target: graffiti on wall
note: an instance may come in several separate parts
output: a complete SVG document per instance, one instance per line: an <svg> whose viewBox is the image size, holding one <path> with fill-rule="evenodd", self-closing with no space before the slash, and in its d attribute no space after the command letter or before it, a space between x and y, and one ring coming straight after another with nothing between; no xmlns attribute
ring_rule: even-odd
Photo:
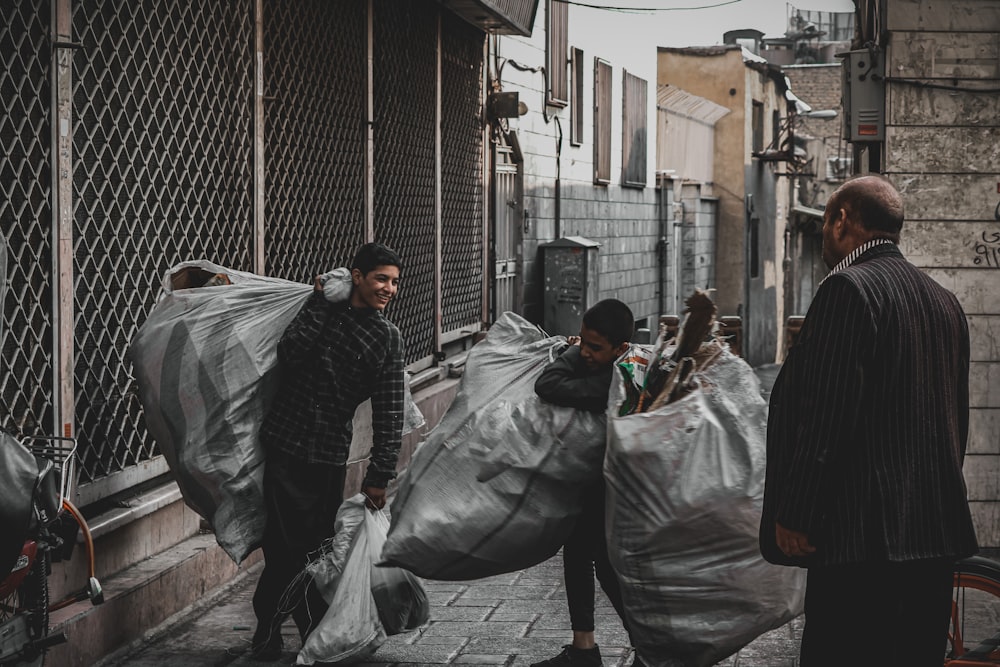
<svg viewBox="0 0 1000 667"><path fill-rule="evenodd" d="M1000 268L1000 231L983 231L980 236L975 242L973 246L975 254L973 261L974 265L990 268Z"/></svg>

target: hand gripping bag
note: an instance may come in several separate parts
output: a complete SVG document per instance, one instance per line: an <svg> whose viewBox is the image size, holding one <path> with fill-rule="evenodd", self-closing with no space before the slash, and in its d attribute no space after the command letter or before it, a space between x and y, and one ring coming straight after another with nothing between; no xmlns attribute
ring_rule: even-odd
<svg viewBox="0 0 1000 667"><path fill-rule="evenodd" d="M428 435L399 479L389 533L383 553L385 562L402 567L426 579L466 580L519 570L546 560L557 552L569 534L579 510L581 488L600 477L606 436L605 416L557 406L540 400L534 392L534 381L567 341L563 336L550 337L522 317L508 312L499 317L484 340L470 350L456 396L439 423Z"/></svg>
<svg viewBox="0 0 1000 667"><path fill-rule="evenodd" d="M644 663L653 667L705 667L718 663L763 633L787 622L803 611L804 570L770 565L760 556L757 537L762 505L765 459L766 407L753 369L726 349L718 360L697 374L698 388L683 398L652 411L619 417L615 408L626 395L621 380L613 384L604 475L607 483L606 516L609 556L621 584L623 600L634 644Z"/></svg>
<svg viewBox="0 0 1000 667"><path fill-rule="evenodd" d="M323 618L306 640L297 657L297 664L309 665L317 662L346 664L364 660L372 655L388 636L418 628L429 620L430 606L422 583L412 574L395 567L377 566L389 524L389 510L371 511L365 505L365 497L359 494L344 501L336 518L336 532L305 570L330 607Z"/></svg>

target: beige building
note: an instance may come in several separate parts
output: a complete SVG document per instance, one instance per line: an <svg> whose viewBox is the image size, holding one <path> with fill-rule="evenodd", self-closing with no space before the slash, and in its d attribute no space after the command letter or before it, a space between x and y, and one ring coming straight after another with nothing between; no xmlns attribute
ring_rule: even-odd
<svg viewBox="0 0 1000 667"><path fill-rule="evenodd" d="M657 86L671 85L730 110L715 122L713 194L718 197L718 223L715 239L715 269L713 289L720 316L742 316L744 337L743 348L745 358L754 366L781 360L784 312L783 243L789 204L789 185L783 160L774 158L781 152L782 129L793 97L786 97L788 89L782 72L742 46L736 44L710 47L658 48Z"/></svg>
<svg viewBox="0 0 1000 667"><path fill-rule="evenodd" d="M884 173L899 187L904 199L907 220L901 245L907 258L957 295L967 313L972 338L970 436L964 472L981 547L1000 548L1000 332L1000 141L1000 99L996 92L1000 78L1000 0L955 0L947 4L924 0L856 0L860 30L856 44L873 43L859 58L876 74L884 76L884 89L870 109L856 103L854 114L848 113L849 133L873 118L884 125L884 140L855 144L857 171Z"/></svg>

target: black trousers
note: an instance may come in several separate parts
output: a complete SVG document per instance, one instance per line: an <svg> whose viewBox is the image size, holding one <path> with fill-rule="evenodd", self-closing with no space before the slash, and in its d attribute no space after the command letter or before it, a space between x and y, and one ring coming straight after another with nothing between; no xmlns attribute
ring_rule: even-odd
<svg viewBox="0 0 1000 667"><path fill-rule="evenodd" d="M600 480L583 491L583 509L574 529L563 548L564 580L572 631L593 632L595 625L595 575L603 590L627 628L619 582L609 560L605 532L605 490L604 481Z"/></svg>
<svg viewBox="0 0 1000 667"><path fill-rule="evenodd" d="M901 562L881 562L810 568L808 572L805 606L805 624L801 646L800 667L841 667L845 665L889 667L940 667L945 653L951 606L953 562L944 558Z"/></svg>
<svg viewBox="0 0 1000 667"><path fill-rule="evenodd" d="M326 603L310 583L305 592L298 590L291 592L291 599L298 602L292 609L282 609L282 595L308 562L308 554L318 548L324 539L333 536L336 515L343 499L346 470L345 466L313 464L278 454L268 454L265 466L263 488L267 517L262 549L265 562L253 598L253 605L258 624L254 642L278 642L281 624L290 611L303 640L319 622L327 610Z"/></svg>

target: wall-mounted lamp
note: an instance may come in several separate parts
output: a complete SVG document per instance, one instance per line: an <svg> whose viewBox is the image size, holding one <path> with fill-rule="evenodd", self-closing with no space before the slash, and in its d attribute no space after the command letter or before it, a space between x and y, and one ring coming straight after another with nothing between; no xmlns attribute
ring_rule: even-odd
<svg viewBox="0 0 1000 667"><path fill-rule="evenodd" d="M513 118L524 115L528 112L528 106L523 102L519 101L519 93L515 91L513 92L493 92L489 94L487 102L487 110L489 115L493 118Z"/></svg>
<svg viewBox="0 0 1000 667"><path fill-rule="evenodd" d="M838 117L838 112L833 109L827 109L823 110L812 110L799 113L798 116L803 118L824 119L832 119Z"/></svg>

